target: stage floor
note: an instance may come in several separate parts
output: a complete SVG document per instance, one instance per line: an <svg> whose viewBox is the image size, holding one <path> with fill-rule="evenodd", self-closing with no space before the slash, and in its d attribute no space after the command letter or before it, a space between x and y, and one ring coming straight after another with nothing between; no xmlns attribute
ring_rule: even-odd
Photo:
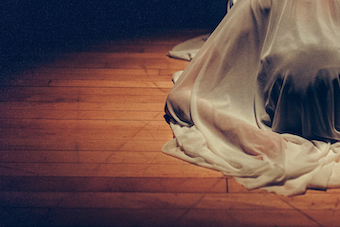
<svg viewBox="0 0 340 227"><path fill-rule="evenodd" d="M221 173L193 165L161 153L162 146L172 138L172 132L163 117L165 100L172 86L172 73L185 68L188 62L167 57L167 52L177 44L190 38L206 34L205 30L182 30L155 33L149 36L100 42L75 51L21 56L25 59L41 59L37 62L33 60L21 65L20 70L9 71L0 81L0 226L275 226L338 226L340 222L339 200L340 190L308 191L304 196L286 197L258 190L248 191L232 179L225 178Z"/></svg>

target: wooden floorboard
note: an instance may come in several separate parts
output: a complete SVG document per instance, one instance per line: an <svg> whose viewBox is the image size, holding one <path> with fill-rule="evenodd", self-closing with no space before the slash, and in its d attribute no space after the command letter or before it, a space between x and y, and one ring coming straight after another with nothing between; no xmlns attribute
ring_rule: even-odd
<svg viewBox="0 0 340 227"><path fill-rule="evenodd" d="M180 42L208 32L201 30L193 31L185 30L159 33L146 37L97 43L83 51L61 54L46 54L46 58L55 60L36 64L32 61L26 70L0 78L0 226L189 226L338 226L340 222L339 201L340 189L331 189L324 191L310 190L304 195L289 197L280 196L258 189L249 191L232 179L225 177L219 172L194 165L162 153L162 146L172 138L172 133L164 118L164 103L172 85L172 73L185 68L188 62L167 57L167 52Z"/></svg>

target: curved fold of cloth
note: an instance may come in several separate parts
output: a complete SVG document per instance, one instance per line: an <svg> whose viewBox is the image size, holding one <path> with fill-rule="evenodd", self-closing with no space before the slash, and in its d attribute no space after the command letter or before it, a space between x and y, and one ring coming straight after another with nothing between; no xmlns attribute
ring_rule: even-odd
<svg viewBox="0 0 340 227"><path fill-rule="evenodd" d="M210 34L206 34L201 36L190 39L184 42L177 45L170 51L169 51L168 55L174 58L178 58L178 59L190 61L192 60L208 38Z"/></svg>
<svg viewBox="0 0 340 227"><path fill-rule="evenodd" d="M340 49L340 2L336 0L246 0L238 1L200 49L178 80L169 94L166 103L166 111L175 137L162 148L164 152L202 166L218 170L226 175L235 177L235 179L249 189L260 188L286 195L302 194L308 188L340 187L340 145L339 141L340 111L339 97Z"/></svg>

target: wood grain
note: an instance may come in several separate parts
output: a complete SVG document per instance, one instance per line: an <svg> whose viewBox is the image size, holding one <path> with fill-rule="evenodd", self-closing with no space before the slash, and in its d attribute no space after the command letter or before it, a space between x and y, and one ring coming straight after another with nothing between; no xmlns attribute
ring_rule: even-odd
<svg viewBox="0 0 340 227"><path fill-rule="evenodd" d="M166 53L178 43L208 32L201 30L186 30L182 31L169 31L138 39L121 40L98 43L85 51L46 56L56 60L38 63L20 72L0 79L0 226L170 226L339 226L339 188L325 191L309 191L304 195L289 198L269 193L260 189L249 191L231 178L227 178L220 172L198 166L161 153L162 146L174 136L163 117L165 100L172 87L172 73L185 68L190 62L168 58Z"/></svg>

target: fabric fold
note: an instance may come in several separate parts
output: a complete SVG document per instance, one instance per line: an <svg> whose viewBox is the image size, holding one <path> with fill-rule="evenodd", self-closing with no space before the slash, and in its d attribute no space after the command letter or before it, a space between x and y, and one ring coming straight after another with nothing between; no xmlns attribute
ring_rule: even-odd
<svg viewBox="0 0 340 227"><path fill-rule="evenodd" d="M280 194L289 195L301 194L308 188L340 187L339 172L339 144L340 106L339 102L340 46L340 2L336 0L241 0L236 2L220 24L204 43L178 79L169 94L166 103L166 116L174 133L174 138L163 147L164 152L201 166L214 169L232 177L249 189L260 188Z"/></svg>

